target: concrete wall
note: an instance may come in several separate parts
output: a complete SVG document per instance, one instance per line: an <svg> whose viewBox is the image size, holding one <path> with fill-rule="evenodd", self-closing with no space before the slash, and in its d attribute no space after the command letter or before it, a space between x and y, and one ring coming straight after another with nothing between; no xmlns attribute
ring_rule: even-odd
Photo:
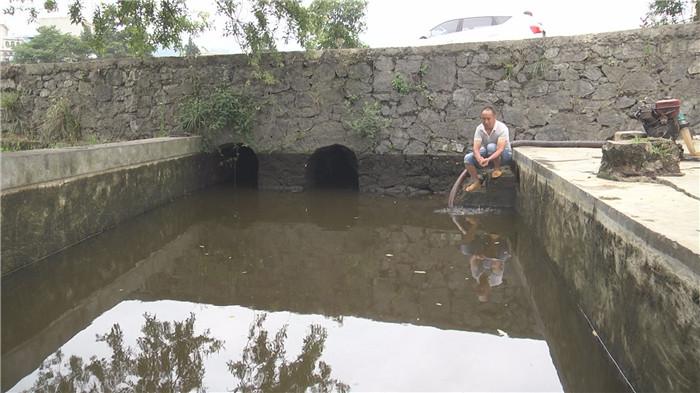
<svg viewBox="0 0 700 393"><path fill-rule="evenodd" d="M2 68L0 89L22 93L24 128L36 131L53 99L69 97L86 133L113 140L141 138L178 130L177 114L184 99L197 89L206 92L218 87L233 87L253 96L261 108L255 119L253 149L257 152L308 153L333 143L343 144L359 154L439 154L460 152L469 145L481 106L493 103L502 113L501 117L510 126L516 139L566 140L603 139L622 129L640 129L639 123L630 116L641 98L681 97L683 110L692 119L700 119L700 23L575 37L558 37L510 42L459 44L436 47L350 50L282 54L279 63L269 58L262 64L277 80L267 85L254 78L243 55L183 58L127 59L55 64L11 65ZM388 124L375 138L362 138L353 131L352 122L363 117L362 108L365 102L376 102ZM405 92L396 91L399 79L404 82Z"/></svg>
<svg viewBox="0 0 700 393"><path fill-rule="evenodd" d="M187 193L211 184L223 178L218 157L200 153L199 138L176 138L171 140L163 139L138 143L132 142L69 149L41 150L25 152L3 153L1 204L2 258L2 275L6 274L101 232L123 221Z"/></svg>
<svg viewBox="0 0 700 393"><path fill-rule="evenodd" d="M686 248L641 225L634 225L634 219L618 213L603 201L594 197L546 167L516 150L515 155L519 171L518 210L528 229L541 240L546 253L555 263L560 276L565 284L577 297L581 308L591 320L597 332L636 388L646 391L696 391L700 383L700 375L697 371L700 363L700 337L697 333L700 322L700 284L697 273L698 257Z"/></svg>

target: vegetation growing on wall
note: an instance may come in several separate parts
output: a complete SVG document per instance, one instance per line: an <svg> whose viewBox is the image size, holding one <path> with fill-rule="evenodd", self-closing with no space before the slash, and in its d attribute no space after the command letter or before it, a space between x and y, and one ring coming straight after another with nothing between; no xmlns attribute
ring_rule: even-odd
<svg viewBox="0 0 700 393"><path fill-rule="evenodd" d="M69 99L63 97L54 101L52 105L46 110L44 121L40 128L40 140L46 144L61 142L74 143L81 139L81 128L79 116L71 107L71 103Z"/></svg>
<svg viewBox="0 0 700 393"><path fill-rule="evenodd" d="M183 130L202 136L205 140L205 144L210 144L215 134L223 132L229 133L237 140L250 143L252 137L251 133L255 114L259 108L255 104L249 96L238 92L229 87L223 87L215 90L208 94L197 92L184 101L179 108L179 123Z"/></svg>
<svg viewBox="0 0 700 393"><path fill-rule="evenodd" d="M23 130L23 123L22 114L23 108L22 97L18 91L8 91L0 93L0 108L1 112L0 124L2 124L3 129L3 133L10 132L17 134L22 134ZM9 125L8 129L5 128Z"/></svg>
<svg viewBox="0 0 700 393"><path fill-rule="evenodd" d="M396 73L393 78L391 83L394 90L403 95L410 93L412 89L408 82L404 78L402 74Z"/></svg>
<svg viewBox="0 0 700 393"><path fill-rule="evenodd" d="M385 117L381 114L381 110L379 102L364 102L361 109L352 113L351 116L351 120L344 122L345 126L352 130L354 134L358 135L359 137L368 139L373 141L377 140L379 132L390 125L390 120Z"/></svg>

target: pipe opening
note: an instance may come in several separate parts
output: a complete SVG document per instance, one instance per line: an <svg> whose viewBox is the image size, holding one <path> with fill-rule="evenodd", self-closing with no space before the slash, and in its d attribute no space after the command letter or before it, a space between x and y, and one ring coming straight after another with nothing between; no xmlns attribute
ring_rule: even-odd
<svg viewBox="0 0 700 393"><path fill-rule="evenodd" d="M358 169L357 159L355 153L347 147L336 144L329 146L317 149L309 158L306 165L306 187L310 189L336 189L359 190Z"/></svg>
<svg viewBox="0 0 700 393"><path fill-rule="evenodd" d="M225 182L233 183L236 187L253 188L257 188L258 184L258 158L254 151L250 148L241 144L227 144L219 147L220 154L222 155L222 166L226 169Z"/></svg>

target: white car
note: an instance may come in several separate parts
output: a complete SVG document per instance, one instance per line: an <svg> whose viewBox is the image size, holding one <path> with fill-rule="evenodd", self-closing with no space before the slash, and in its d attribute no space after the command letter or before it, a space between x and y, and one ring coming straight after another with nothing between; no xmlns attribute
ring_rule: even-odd
<svg viewBox="0 0 700 393"><path fill-rule="evenodd" d="M454 19L442 23L432 28L427 36L420 37L419 45L437 45L455 43L512 40L545 37L545 30L541 23L535 20L531 12L527 11L521 14L492 16L482 16Z"/></svg>

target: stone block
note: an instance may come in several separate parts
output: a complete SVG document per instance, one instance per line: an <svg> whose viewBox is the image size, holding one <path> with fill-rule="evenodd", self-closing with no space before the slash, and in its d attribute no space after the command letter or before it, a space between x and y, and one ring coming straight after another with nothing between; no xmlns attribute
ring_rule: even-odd
<svg viewBox="0 0 700 393"><path fill-rule="evenodd" d="M602 149L603 154L600 167L597 176L606 179L622 181L636 181L653 179L658 176L681 175L679 164L682 152L682 148L673 141L661 138L645 138L640 141L634 140L612 141L606 142Z"/></svg>

